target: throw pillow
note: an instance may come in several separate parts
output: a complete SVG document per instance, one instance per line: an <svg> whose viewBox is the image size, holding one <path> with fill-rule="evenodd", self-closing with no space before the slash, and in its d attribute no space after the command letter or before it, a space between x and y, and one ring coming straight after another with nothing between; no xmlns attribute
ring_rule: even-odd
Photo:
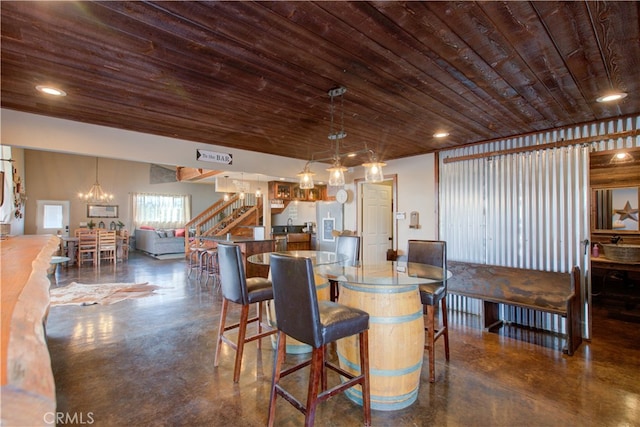
<svg viewBox="0 0 640 427"><path fill-rule="evenodd" d="M176 229L175 232L175 237L185 237L185 229L183 228L181 229Z"/></svg>
<svg viewBox="0 0 640 427"><path fill-rule="evenodd" d="M151 226L143 226L145 225L138 227L143 230L155 230L155 228Z"/></svg>
<svg viewBox="0 0 640 427"><path fill-rule="evenodd" d="M173 230L167 230L166 233L166 237L175 237L175 231Z"/></svg>

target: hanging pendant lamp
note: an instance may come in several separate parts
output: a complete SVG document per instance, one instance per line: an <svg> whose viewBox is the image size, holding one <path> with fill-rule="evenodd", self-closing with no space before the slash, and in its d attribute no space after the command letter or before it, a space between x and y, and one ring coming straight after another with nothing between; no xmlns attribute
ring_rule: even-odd
<svg viewBox="0 0 640 427"><path fill-rule="evenodd" d="M96 156L96 175L95 182L87 193L79 193L78 196L82 199L88 203L102 203L107 202L113 200L114 195L103 190L98 180L98 159Z"/></svg>

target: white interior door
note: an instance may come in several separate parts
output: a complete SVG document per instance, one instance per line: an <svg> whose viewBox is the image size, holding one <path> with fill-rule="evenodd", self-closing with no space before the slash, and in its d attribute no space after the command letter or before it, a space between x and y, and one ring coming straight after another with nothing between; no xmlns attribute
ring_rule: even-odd
<svg viewBox="0 0 640 427"><path fill-rule="evenodd" d="M37 200L36 227L36 234L58 234L59 231L62 236L69 236L69 217L70 201Z"/></svg>
<svg viewBox="0 0 640 427"><path fill-rule="evenodd" d="M362 231L363 249L362 260L366 263L374 263L386 261L387 250L391 248L392 242L392 190L391 186L382 184L370 184L364 183L362 187Z"/></svg>

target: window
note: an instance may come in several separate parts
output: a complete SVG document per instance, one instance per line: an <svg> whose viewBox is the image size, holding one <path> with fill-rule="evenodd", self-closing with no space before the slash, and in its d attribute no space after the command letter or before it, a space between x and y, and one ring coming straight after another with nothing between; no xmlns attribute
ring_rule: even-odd
<svg viewBox="0 0 640 427"><path fill-rule="evenodd" d="M63 222L63 210L61 205L48 205L46 204L42 207L44 208L43 221L43 227L46 229L62 229L64 225Z"/></svg>
<svg viewBox="0 0 640 427"><path fill-rule="evenodd" d="M131 198L133 225L136 228L143 225L158 228L176 228L183 227L190 220L191 214L191 195L175 195L144 193L132 193Z"/></svg>

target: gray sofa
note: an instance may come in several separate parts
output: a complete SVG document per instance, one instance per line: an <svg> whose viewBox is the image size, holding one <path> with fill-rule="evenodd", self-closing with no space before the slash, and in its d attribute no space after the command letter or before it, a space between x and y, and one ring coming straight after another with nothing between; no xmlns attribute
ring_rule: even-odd
<svg viewBox="0 0 640 427"><path fill-rule="evenodd" d="M136 250L143 251L153 255L157 255L179 253L185 253L185 237L176 237L172 235L172 230L155 230L139 229L139 228L135 230L135 244Z"/></svg>

